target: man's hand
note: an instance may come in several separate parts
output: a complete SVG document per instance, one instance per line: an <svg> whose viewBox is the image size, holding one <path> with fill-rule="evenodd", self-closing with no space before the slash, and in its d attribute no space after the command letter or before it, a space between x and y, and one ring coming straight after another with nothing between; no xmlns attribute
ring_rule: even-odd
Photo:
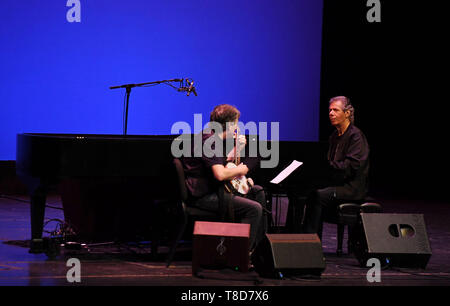
<svg viewBox="0 0 450 306"><path fill-rule="evenodd" d="M239 135L237 143L237 148L236 148L239 153L245 146L247 142L245 135ZM227 161L232 161L235 157L235 149L233 148L234 149L230 151L227 156Z"/></svg>
<svg viewBox="0 0 450 306"><path fill-rule="evenodd" d="M237 177L244 176L248 173L249 170L247 166L242 163L237 166L233 168L227 168L222 165L218 164L212 166L212 171L215 178L219 181L226 181L231 180Z"/></svg>
<svg viewBox="0 0 450 306"><path fill-rule="evenodd" d="M242 163L240 164L235 168L238 170L238 175L237 173L236 177L239 176L244 176L248 173L249 169L248 168L245 164Z"/></svg>
<svg viewBox="0 0 450 306"><path fill-rule="evenodd" d="M245 135L239 135L238 140L238 148L236 149L241 150L245 147L245 146L247 142Z"/></svg>

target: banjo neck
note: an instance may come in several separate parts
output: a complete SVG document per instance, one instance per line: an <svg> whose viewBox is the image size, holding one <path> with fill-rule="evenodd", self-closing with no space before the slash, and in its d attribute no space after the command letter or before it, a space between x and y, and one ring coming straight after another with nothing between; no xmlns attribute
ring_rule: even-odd
<svg viewBox="0 0 450 306"><path fill-rule="evenodd" d="M236 165L239 165L240 163L240 150L238 150L239 140L239 131L238 129L235 135L235 148L234 146L235 153L235 157L234 161Z"/></svg>

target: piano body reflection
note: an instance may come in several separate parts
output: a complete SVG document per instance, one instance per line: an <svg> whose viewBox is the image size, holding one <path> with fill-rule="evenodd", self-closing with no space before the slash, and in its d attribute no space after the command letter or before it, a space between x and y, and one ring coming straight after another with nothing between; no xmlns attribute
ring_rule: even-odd
<svg viewBox="0 0 450 306"><path fill-rule="evenodd" d="M64 210L65 221L70 223L81 238L93 240L115 239L120 237L124 239L148 232L154 222L165 223L153 210L155 201L167 201L174 200L178 194L174 190L176 179L172 166L171 144L176 135L163 135L153 136L74 134L59 134L25 133L17 135L16 162L16 171L18 176L27 187L31 198L31 252L41 252L43 225L47 195L52 186L58 186ZM326 156L327 143L317 142L295 142L279 141L279 166L272 169L262 169L258 167L260 158L243 157L242 161L250 167L249 176L269 192L276 192L279 188L294 189L299 193L306 193L317 186L323 184L323 161ZM274 186L268 182L294 159L305 162L300 169L280 186Z"/></svg>

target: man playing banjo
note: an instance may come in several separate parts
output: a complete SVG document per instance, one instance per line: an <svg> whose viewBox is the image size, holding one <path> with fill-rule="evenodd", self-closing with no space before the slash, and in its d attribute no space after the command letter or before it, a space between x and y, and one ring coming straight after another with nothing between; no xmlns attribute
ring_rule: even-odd
<svg viewBox="0 0 450 306"><path fill-rule="evenodd" d="M267 228L267 219L264 212L266 203L265 194L262 187L254 184L250 178L244 178L249 170L245 164L240 163L237 155L246 145L245 135L236 135L240 113L238 109L228 104L223 104L215 107L210 116L210 128L202 132L202 152L201 157L184 157L182 161L186 178L186 184L190 194L188 204L205 210L217 212L226 221L230 221L250 224L250 250L254 249L259 241L263 238ZM234 138L235 145L229 153L220 149L216 150L219 143L225 149L225 142ZM209 152L204 152L205 147L210 148ZM200 150L194 146L193 151Z"/></svg>

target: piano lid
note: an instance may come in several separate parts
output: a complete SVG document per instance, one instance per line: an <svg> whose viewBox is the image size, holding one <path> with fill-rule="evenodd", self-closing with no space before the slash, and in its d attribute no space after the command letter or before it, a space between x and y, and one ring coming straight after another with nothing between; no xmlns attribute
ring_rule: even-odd
<svg viewBox="0 0 450 306"><path fill-rule="evenodd" d="M112 135L90 134L56 134L34 133L17 134L16 161L16 171L18 175L26 176L52 178L63 177L106 176L160 176L171 161L172 157L170 149L172 141L177 135Z"/></svg>

